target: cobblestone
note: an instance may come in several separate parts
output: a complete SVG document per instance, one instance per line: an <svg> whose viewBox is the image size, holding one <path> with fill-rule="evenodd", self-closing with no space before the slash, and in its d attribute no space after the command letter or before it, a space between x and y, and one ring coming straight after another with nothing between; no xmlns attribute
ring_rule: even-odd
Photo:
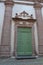
<svg viewBox="0 0 43 65"><path fill-rule="evenodd" d="M0 59L0 65L43 65L43 58L31 59L22 59L18 60L14 58L7 58L5 59Z"/></svg>

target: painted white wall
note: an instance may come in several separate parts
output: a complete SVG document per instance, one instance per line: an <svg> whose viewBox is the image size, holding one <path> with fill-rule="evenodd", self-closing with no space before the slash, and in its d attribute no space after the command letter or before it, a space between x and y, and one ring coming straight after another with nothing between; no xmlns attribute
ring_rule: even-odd
<svg viewBox="0 0 43 65"><path fill-rule="evenodd" d="M35 48L37 55L39 53L38 48L38 35L37 28L37 24L35 22L34 27L34 32L35 44Z"/></svg>
<svg viewBox="0 0 43 65"><path fill-rule="evenodd" d="M11 56L13 56L14 48L14 34L15 32L14 27L15 29L14 25L15 25L14 21L12 21L11 28Z"/></svg>
<svg viewBox="0 0 43 65"><path fill-rule="evenodd" d="M4 15L5 9L4 3L0 3L0 43L1 45L1 41L2 29L4 19Z"/></svg>
<svg viewBox="0 0 43 65"><path fill-rule="evenodd" d="M42 19L43 17L43 7L42 9Z"/></svg>

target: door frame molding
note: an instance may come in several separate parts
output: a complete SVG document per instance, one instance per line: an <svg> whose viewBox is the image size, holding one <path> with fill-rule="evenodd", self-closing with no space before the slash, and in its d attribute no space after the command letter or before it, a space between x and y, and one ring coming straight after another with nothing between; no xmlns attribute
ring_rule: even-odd
<svg viewBox="0 0 43 65"><path fill-rule="evenodd" d="M24 27L27 28L32 28L32 26L21 25L17 25L16 27L15 25L15 42L14 46L16 47L14 47L15 51L15 56L17 59L17 50L16 52L17 46L17 31L18 27L21 28L21 27L24 28ZM32 35L33 37L33 34ZM33 39L32 40L33 42ZM33 47L32 46L32 48L33 48ZM33 52L33 49L32 50ZM33 56L33 53L32 54Z"/></svg>
<svg viewBox="0 0 43 65"><path fill-rule="evenodd" d="M17 40L16 37L17 37L17 29L18 27L31 27L32 28L34 26L33 24L36 22L36 19L33 19L32 16L29 16L30 17L30 19L24 19L24 18L22 19L22 18L19 18L19 15L17 14L16 15L15 18L12 18L15 23L15 34L14 34L15 36L14 36L15 41L14 41L14 54L15 54L15 58L17 56L16 48L17 48ZM34 42L33 41L35 41L32 39L32 46ZM34 35L33 35L33 32L32 32L32 38ZM28 14L25 12L26 15ZM24 14L24 12L21 13ZM35 52L33 52L34 54ZM32 31L33 31L33 28ZM21 14L20 14L21 15ZM33 46L32 47L33 47ZM35 49L36 50L36 49ZM33 51L34 51L34 50Z"/></svg>

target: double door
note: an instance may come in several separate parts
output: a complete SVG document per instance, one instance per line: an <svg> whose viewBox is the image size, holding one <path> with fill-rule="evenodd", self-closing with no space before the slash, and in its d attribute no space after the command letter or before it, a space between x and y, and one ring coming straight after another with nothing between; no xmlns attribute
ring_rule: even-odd
<svg viewBox="0 0 43 65"><path fill-rule="evenodd" d="M32 28L17 28L17 46L16 53L17 51L17 56L31 56L32 54Z"/></svg>

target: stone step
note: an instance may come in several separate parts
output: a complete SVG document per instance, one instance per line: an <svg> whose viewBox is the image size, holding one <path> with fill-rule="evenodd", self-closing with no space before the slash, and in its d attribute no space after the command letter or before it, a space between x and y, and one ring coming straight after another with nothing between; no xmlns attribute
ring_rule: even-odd
<svg viewBox="0 0 43 65"><path fill-rule="evenodd" d="M16 59L34 59L38 57L39 56L16 56Z"/></svg>

